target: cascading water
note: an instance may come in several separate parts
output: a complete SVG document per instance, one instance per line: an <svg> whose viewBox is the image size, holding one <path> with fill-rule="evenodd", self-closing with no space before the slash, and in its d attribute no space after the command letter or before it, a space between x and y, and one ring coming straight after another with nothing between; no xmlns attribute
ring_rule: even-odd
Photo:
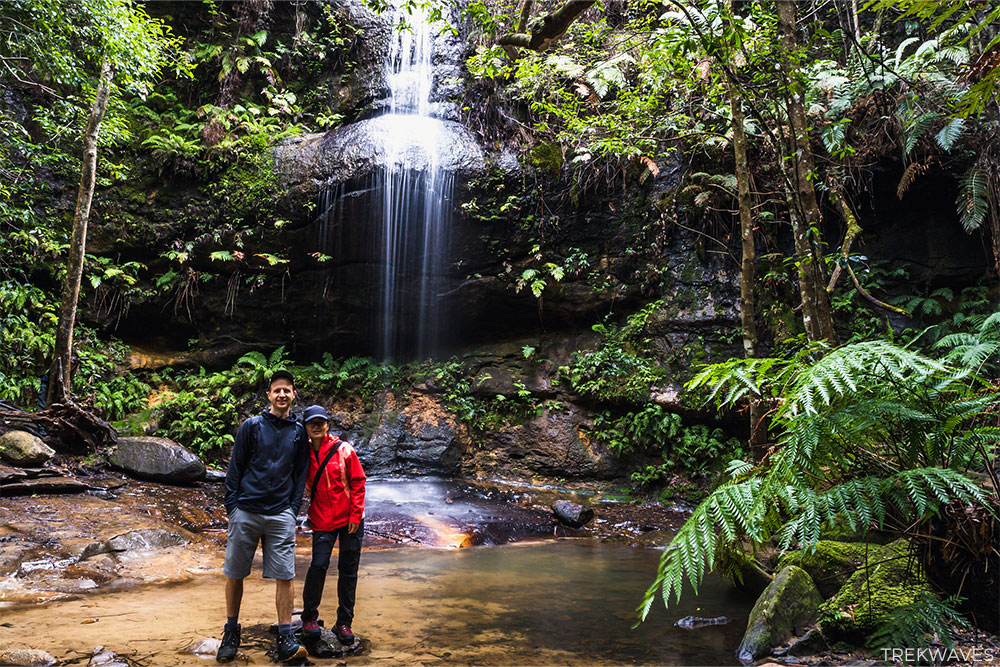
<svg viewBox="0 0 1000 667"><path fill-rule="evenodd" d="M416 11L404 17L409 28L397 30L387 61L386 79L390 90L386 113L373 120L366 139L380 155L380 164L364 183L339 184L321 195L318 241L321 250L342 264L359 261L374 267L369 284L372 288L366 326L372 337L370 350L385 359L434 356L441 342L441 298L448 261L454 174L440 166L442 151L448 149L443 140L442 121L431 116L431 99L434 80L432 65L435 27ZM344 227L343 219L357 216L364 211L367 238ZM365 249L357 252L359 242Z"/></svg>

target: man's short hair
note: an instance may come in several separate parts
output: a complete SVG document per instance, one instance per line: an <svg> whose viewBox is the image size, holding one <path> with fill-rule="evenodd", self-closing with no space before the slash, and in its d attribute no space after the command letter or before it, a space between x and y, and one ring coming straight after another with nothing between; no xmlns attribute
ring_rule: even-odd
<svg viewBox="0 0 1000 667"><path fill-rule="evenodd" d="M281 379L286 379L291 383L293 388L295 387L294 377L291 372L283 369L273 372L268 381L267 388L270 392L271 387L276 380Z"/></svg>

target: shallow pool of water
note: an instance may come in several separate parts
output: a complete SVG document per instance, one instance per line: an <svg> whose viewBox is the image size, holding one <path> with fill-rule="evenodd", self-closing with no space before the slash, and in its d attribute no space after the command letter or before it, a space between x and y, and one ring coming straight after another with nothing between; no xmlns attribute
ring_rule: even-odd
<svg viewBox="0 0 1000 667"><path fill-rule="evenodd" d="M658 601L646 623L632 631L636 607L654 575L660 552L605 544L590 540L556 540L511 545L448 549L417 548L370 552L363 554L354 632L371 641L371 654L346 658L347 664L479 664L502 665L601 664L737 665L734 654L753 601L716 578L707 579L698 598L690 597L667 612ZM71 601L4 610L0 633L0 647L30 647L46 650L62 661L71 660L101 644L121 654L130 654L150 665L215 664L212 660L179 652L186 646L205 637L217 636L224 621L222 575L200 575L186 583L94 595ZM258 567L247 581L241 620L245 626L274 621L273 584L260 578ZM674 621L688 614L708 617L728 615L733 623L690 631L672 627ZM335 609L335 583L331 574L324 614L332 623ZM271 664L261 648L249 649L250 664ZM298 565L297 600L308 560L301 556Z"/></svg>

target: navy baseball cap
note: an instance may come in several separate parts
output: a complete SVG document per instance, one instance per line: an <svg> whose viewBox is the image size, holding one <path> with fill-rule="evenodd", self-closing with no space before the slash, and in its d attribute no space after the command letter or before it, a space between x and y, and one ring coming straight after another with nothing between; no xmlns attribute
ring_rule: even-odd
<svg viewBox="0 0 1000 667"><path fill-rule="evenodd" d="M281 369L274 372L270 377L268 381L268 387L269 389L274 382L279 379L285 379L289 381L294 387L294 379L293 375L288 370Z"/></svg>
<svg viewBox="0 0 1000 667"><path fill-rule="evenodd" d="M303 416L303 423L307 423L314 419L320 418L328 422L330 421L330 416L325 408L320 405L312 405L305 409Z"/></svg>

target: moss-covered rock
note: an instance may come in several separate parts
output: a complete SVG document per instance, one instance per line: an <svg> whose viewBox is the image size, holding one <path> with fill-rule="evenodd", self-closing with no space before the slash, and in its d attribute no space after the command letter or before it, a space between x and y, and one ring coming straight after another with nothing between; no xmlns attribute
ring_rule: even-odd
<svg viewBox="0 0 1000 667"><path fill-rule="evenodd" d="M798 550L787 553L780 559L777 570L792 565L802 568L809 574L823 597L828 598L837 593L850 577L866 561L866 553L870 553L872 548L879 550L880 546L861 543L852 543L828 540L819 540L813 551L805 550Z"/></svg>
<svg viewBox="0 0 1000 667"><path fill-rule="evenodd" d="M793 565L782 569L760 597L750 613L746 632L737 651L737 656L741 661L750 662L770 653L772 649L804 631L806 627L816 619L822 599L807 571Z"/></svg>
<svg viewBox="0 0 1000 667"><path fill-rule="evenodd" d="M900 607L914 603L923 591L929 591L927 581L916 565L908 556L908 547L905 541L899 540L888 545L870 549L867 561L854 573L834 596L821 605L819 624L824 635L830 642L845 641L860 644L873 632L890 612Z"/></svg>
<svg viewBox="0 0 1000 667"><path fill-rule="evenodd" d="M26 467L41 466L55 455L54 451L39 438L33 434L23 431L13 430L0 436L0 458L17 466Z"/></svg>

